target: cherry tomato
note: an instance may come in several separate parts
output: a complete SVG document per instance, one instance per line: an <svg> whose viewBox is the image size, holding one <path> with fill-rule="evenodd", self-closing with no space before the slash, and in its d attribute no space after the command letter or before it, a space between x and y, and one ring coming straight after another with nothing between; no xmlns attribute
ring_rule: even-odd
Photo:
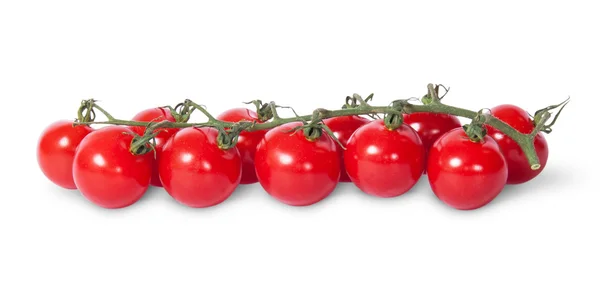
<svg viewBox="0 0 600 300"><path fill-rule="evenodd" d="M532 170L524 153L516 142L511 138L491 126L487 126L488 133L499 145L506 160L508 167L508 173L507 184L520 184L528 181L539 175L546 165L549 153L547 142L542 133L538 133L534 139L534 147L540 162L541 167L536 170ZM521 133L528 134L532 132L535 127L533 121L529 116L525 110L513 105L501 105L491 109L491 114L514 128Z"/></svg>
<svg viewBox="0 0 600 300"><path fill-rule="evenodd" d="M155 158L153 159L151 185L159 187L162 187L158 173L158 161L160 158L162 153L162 149L167 140L180 129L176 128L161 128L159 133L155 138ZM142 111L133 117L132 121L149 122L156 122L167 121L176 122L175 118L171 114L169 110L165 108L153 108ZM139 135L143 135L147 127L133 126L132 130Z"/></svg>
<svg viewBox="0 0 600 300"><path fill-rule="evenodd" d="M441 136L447 132L455 128L461 127L461 124L458 118L452 115L444 114L421 112L406 114L404 116L404 123L411 126L419 135L427 153L435 141Z"/></svg>
<svg viewBox="0 0 600 300"><path fill-rule="evenodd" d="M394 130L388 129L382 120L376 120L357 129L348 142L345 154L345 165L349 176L354 184L365 193L380 197L393 197L398 196L406 192L414 186L422 174L425 164L425 150L417 133L409 126L405 124Z"/></svg>
<svg viewBox="0 0 600 300"><path fill-rule="evenodd" d="M120 208L128 206L139 200L148 188L151 178L152 152L141 155L135 155L130 152L130 145L133 138L133 132L130 128L122 126L111 126L99 129L87 135L82 141L76 153L73 165L73 174L76 185L85 198L100 206L107 208Z"/></svg>
<svg viewBox="0 0 600 300"><path fill-rule="evenodd" d="M272 196L283 203L294 206L306 206L316 203L328 196L336 187L340 174L340 161L335 142L325 133L313 141L306 138L302 130L289 132L294 128L302 124L298 122L286 124L270 130L258 145L255 157L256 172L261 186Z"/></svg>
<svg viewBox="0 0 600 300"><path fill-rule="evenodd" d="M371 121L367 119L359 116L343 116L326 119L324 122L332 131L336 137L345 148L349 139L354 132L360 127L370 122ZM337 148L340 155L340 165L341 169L340 176L340 182L351 182L351 181L345 169L344 162L344 149L342 148L336 143Z"/></svg>
<svg viewBox="0 0 600 300"><path fill-rule="evenodd" d="M258 131L250 131L252 132L245 131L240 134L236 146L242 159L242 175L240 183L243 184L250 184L258 182L258 177L257 179L254 163L254 156L256 151L256 147L267 131L268 130L262 130ZM228 122L251 121L255 121L258 123L262 123L258 118L257 113L245 108L235 108L226 111L217 117L217 119Z"/></svg>
<svg viewBox="0 0 600 300"><path fill-rule="evenodd" d="M481 207L493 200L502 190L505 185L508 172L506 162L497 143L490 136L486 136L479 142L472 142L461 127L450 131L438 139L430 150L427 168L429 182L434 193L438 198L450 206L462 210L469 210Z"/></svg>
<svg viewBox="0 0 600 300"><path fill-rule="evenodd" d="M94 130L88 126L73 126L73 121L62 120L54 123L45 129L38 140L37 151L37 160L40 167L45 176L51 181L57 185L67 189L77 189L73 179L73 161L77 148L84 137Z"/></svg>
<svg viewBox="0 0 600 300"><path fill-rule="evenodd" d="M174 199L183 204L192 207L208 207L221 203L231 195L240 182L242 162L238 150L234 147L227 150L220 149L217 142L218 130L207 127L202 128L185 128L174 134L164 146L159 166L159 175L165 189Z"/></svg>

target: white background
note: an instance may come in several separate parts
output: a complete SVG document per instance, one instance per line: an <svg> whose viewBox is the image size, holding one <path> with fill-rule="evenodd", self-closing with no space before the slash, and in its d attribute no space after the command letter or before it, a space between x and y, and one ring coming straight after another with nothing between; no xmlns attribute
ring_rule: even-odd
<svg viewBox="0 0 600 300"><path fill-rule="evenodd" d="M220 1L214 4L172 1L2 1L0 7L0 96L4 112L0 170L0 299L397 299L599 299L600 291L598 168L597 134L599 59L597 8L583 1L504 1L380 3L376 1L302 1L297 3ZM504 103L515 103L531 111L572 98L549 139L550 157L546 170L535 180L520 186L509 186L493 203L477 211L463 212L450 209L433 196L425 177L407 194L395 199L378 199L364 195L351 184L343 184L324 202L305 208L288 207L269 197L258 185L240 187L228 201L208 209L190 209L175 202L163 190L152 188L141 202L120 211L97 208L74 191L67 191L52 185L38 169L35 157L36 139L47 124L59 119L72 119L81 99L96 98L115 116L129 118L142 109L181 102L187 97L205 104L214 114L257 98L292 106L304 114L317 107L338 108L346 95L375 93L375 102L384 105L395 99L422 96L429 82L453 87L445 102L475 110Z"/></svg>

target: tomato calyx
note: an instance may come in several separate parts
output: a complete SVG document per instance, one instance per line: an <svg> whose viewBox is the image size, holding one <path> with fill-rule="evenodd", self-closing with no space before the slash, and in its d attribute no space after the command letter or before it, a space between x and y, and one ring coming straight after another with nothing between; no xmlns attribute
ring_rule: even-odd
<svg viewBox="0 0 600 300"><path fill-rule="evenodd" d="M541 131L548 134L552 132L552 126L554 125L563 109L570 101L570 97L564 101L558 104L549 106L540 110L536 111L533 117L533 122L535 127L534 134ZM552 109L553 110L557 108L560 108L556 114L550 124L545 124L551 117L552 113Z"/></svg>
<svg viewBox="0 0 600 300"><path fill-rule="evenodd" d="M98 101L93 99L92 99L88 99L86 100L82 100L82 101L77 113L77 122L92 122L95 120L96 116L94 109L93 111L94 105L94 103Z"/></svg>
<svg viewBox="0 0 600 300"><path fill-rule="evenodd" d="M253 127L256 123L256 121L250 122L240 122L236 123L230 128L225 128L222 126L218 126L214 127L219 131L217 138L217 144L219 148L223 150L227 150L233 148L237 144L239 137L241 133L249 128Z"/></svg>
<svg viewBox="0 0 600 300"><path fill-rule="evenodd" d="M342 149L346 149L342 142L337 138L333 132L323 121L323 119L330 117L331 111L322 108L318 108L313 111L310 122L305 121L301 120L302 125L294 127L288 130L284 131L285 132L293 134L301 129L305 137L309 141L314 142L318 140L322 136L323 132L326 132L332 140L338 144Z"/></svg>
<svg viewBox="0 0 600 300"><path fill-rule="evenodd" d="M369 108L372 106L368 104L368 102L373 100L374 95L373 93L369 94L366 98L363 99L360 95L355 93L351 96L347 96L345 100L345 104L342 106L342 110L348 109ZM376 114L372 113L370 114L366 114L372 119L380 119L380 116Z"/></svg>
<svg viewBox="0 0 600 300"><path fill-rule="evenodd" d="M409 101L414 101L419 99L413 97L409 99L401 99L392 101L390 105L392 112L388 113L384 116L384 123L386 127L390 130L394 130L402 126L404 122L404 114L409 114L413 112L412 107Z"/></svg>
<svg viewBox="0 0 600 300"><path fill-rule="evenodd" d="M356 108L362 106L364 107L369 106L368 102L373 100L374 94L372 93L364 99L358 94L354 93L353 96L347 96L345 100L345 103L342 107L342 109Z"/></svg>
<svg viewBox="0 0 600 300"><path fill-rule="evenodd" d="M170 106L166 106L162 108L170 109L169 110L170 112L174 119L175 119L176 123L187 123L189 120L191 115L194 111L196 108L192 105L192 101L190 99L186 99L184 102L177 104L174 108Z"/></svg>
<svg viewBox="0 0 600 300"><path fill-rule="evenodd" d="M312 142L316 141L317 140L322 136L324 128L328 126L322 123L316 123L310 122L311 123L302 122L305 124L298 126L297 126L283 132L294 134L301 129L306 139Z"/></svg>
<svg viewBox="0 0 600 300"><path fill-rule="evenodd" d="M331 112L328 109L318 108L313 111L312 117L310 123L304 125L304 134L306 138L310 141L315 141L320 138L324 130L344 151L345 147L341 141L337 138L333 132L323 121ZM372 98L372 93L371 95L367 98ZM360 98L356 93L356 95Z"/></svg>
<svg viewBox="0 0 600 300"><path fill-rule="evenodd" d="M130 152L134 155L143 155L149 153L150 151L154 151L154 156L156 159L156 152L155 148L156 144L154 137L154 136L148 141L145 136L140 136L136 134L135 134L130 146ZM126 134L131 134L129 133L123 133Z"/></svg>
<svg viewBox="0 0 600 300"><path fill-rule="evenodd" d="M402 126L404 122L404 118L403 113L408 105L408 100L394 100L390 105L394 112L389 113L385 114L384 119L384 124L386 128L392 131Z"/></svg>
<svg viewBox="0 0 600 300"><path fill-rule="evenodd" d="M384 123L387 129L391 131L396 129L403 125L403 116L401 112L398 113L389 113L384 116Z"/></svg>
<svg viewBox="0 0 600 300"><path fill-rule="evenodd" d="M173 122L166 120L158 122L150 122L146 128L143 135L139 135L133 132L134 137L131 142L130 147L130 152L134 155L143 155L148 153L153 150L155 159L156 157L156 137L169 125ZM128 132L124 132L124 134L133 134Z"/></svg>
<svg viewBox="0 0 600 300"><path fill-rule="evenodd" d="M429 86L428 84L428 93L421 98L421 102L426 105L433 105L441 103L441 101L448 93L450 89L451 88L446 88L445 86L440 84L434 85L430 84ZM444 90L443 94L440 97L440 88L443 88Z"/></svg>
<svg viewBox="0 0 600 300"><path fill-rule="evenodd" d="M123 134L131 134L135 137L131 140L129 151L134 155L143 155L148 153L152 151L154 152L154 156L156 159L156 142L155 138L160 132L160 130L155 130L155 127L151 125L147 127L146 132L141 136L135 133L125 132Z"/></svg>
<svg viewBox="0 0 600 300"><path fill-rule="evenodd" d="M265 122L273 118L273 111L271 107L268 103L263 103L262 100L257 99L248 102L244 102L244 104L254 104L256 108L256 112L258 117L258 121Z"/></svg>
<svg viewBox="0 0 600 300"><path fill-rule="evenodd" d="M470 124L466 124L462 126L466 134L471 141L478 143L482 141L487 134L487 131L484 125L488 120L490 116L489 109L480 109L477 114L472 120Z"/></svg>
<svg viewBox="0 0 600 300"><path fill-rule="evenodd" d="M305 128L304 126L303 132L305 136L308 140L313 142L320 138L322 135L322 131L320 127L318 126L306 126Z"/></svg>

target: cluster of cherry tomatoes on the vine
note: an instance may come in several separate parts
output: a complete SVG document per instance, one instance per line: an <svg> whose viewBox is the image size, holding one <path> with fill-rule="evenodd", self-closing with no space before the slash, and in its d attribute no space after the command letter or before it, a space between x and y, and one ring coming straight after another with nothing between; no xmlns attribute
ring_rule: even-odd
<svg viewBox="0 0 600 300"><path fill-rule="evenodd" d="M230 196L239 184L259 183L269 195L286 204L297 206L311 205L327 197L339 182L352 182L365 193L380 197L396 197L410 190L425 173L433 191L440 200L457 209L475 209L488 203L498 195L506 184L518 184L531 180L542 171L548 159L548 147L542 133L538 133L534 143L541 167L533 171L517 142L491 126L487 128L488 135L476 142L467 136L458 119L452 115L429 113L411 113L403 116L403 124L391 130L382 119L371 120L360 116L347 116L328 118L323 121L331 130L345 149L326 133L307 138L303 130L293 130L303 123L288 123L269 130L241 132L235 148L223 149L218 144L219 131L213 127L163 128L155 135L155 151L139 155L132 154L130 146L135 136L143 135L147 128L131 126L110 126L94 129L85 125L74 126L72 121L59 121L48 127L39 138L37 156L42 172L55 184L68 189L79 189L85 198L102 207L119 208L131 205L142 197L150 185L162 187L177 201L191 207L206 207L219 204ZM524 134L534 131L534 122L523 109L510 105L502 105L491 109L491 114ZM141 122L176 121L168 108L152 108L139 113L132 120ZM252 121L262 123L255 112L244 108L235 108L222 113L216 119L228 122Z"/></svg>

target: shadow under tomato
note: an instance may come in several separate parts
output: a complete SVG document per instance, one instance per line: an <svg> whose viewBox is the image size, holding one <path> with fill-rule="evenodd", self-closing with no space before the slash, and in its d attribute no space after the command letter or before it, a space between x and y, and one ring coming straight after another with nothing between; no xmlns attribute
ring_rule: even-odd
<svg viewBox="0 0 600 300"><path fill-rule="evenodd" d="M540 174L535 178L526 183L514 185L506 185L498 196L485 206L474 210L457 210L445 205L434 196L433 197L449 209L459 212L465 212L469 213L475 211L484 212L491 209L495 209L512 201L543 201L544 197L537 191L545 190L543 194L547 194L549 190L558 190L574 181L574 178L570 175L564 175L567 174L574 174L575 172L564 171L568 168L560 166L556 166L554 167L548 167Z"/></svg>
<svg viewBox="0 0 600 300"><path fill-rule="evenodd" d="M135 205L136 203L127 207L118 209L110 209L104 208L92 202L84 197L79 190L72 189L65 189L52 184L46 185L47 193L59 197L53 197L52 201L56 201L58 200L68 202L70 203L66 204L70 206L74 205L78 205L85 206L85 209L94 209L100 211L115 211L126 210L130 207Z"/></svg>
<svg viewBox="0 0 600 300"><path fill-rule="evenodd" d="M261 188L259 183L254 183L250 184L242 184L238 185L231 195L218 206L229 203L234 203L238 201L247 201L255 198L256 190Z"/></svg>
<svg viewBox="0 0 600 300"><path fill-rule="evenodd" d="M416 195L420 198L427 193L430 189L429 183L428 179L426 175L422 175L413 187L409 190L401 195L394 197L386 198L382 198L374 196L371 196L375 199L382 200L386 200L386 199L391 201L396 200L401 200L405 198L411 198Z"/></svg>
<svg viewBox="0 0 600 300"><path fill-rule="evenodd" d="M74 201L81 199L81 200L85 200L79 191L74 189L66 189L55 185L50 183L49 183L45 185L45 186L47 194L56 195L57 195L62 199L68 199L69 201L73 200Z"/></svg>
<svg viewBox="0 0 600 300"><path fill-rule="evenodd" d="M152 199L157 198L163 197L163 193L168 195L164 189L165 188L160 187L150 186L147 191L146 191L142 197L137 203L142 202L152 201Z"/></svg>
<svg viewBox="0 0 600 300"><path fill-rule="evenodd" d="M164 194L156 197L159 198L163 198L176 208L181 209L187 211L204 211L208 212L216 210L225 209L230 205L234 205L239 201L254 201L252 199L264 197L262 196L257 196L256 190L260 189L260 185L258 183L254 184L239 185L229 197L222 202L218 204L212 206L200 208L190 207L183 204L179 202L170 196L167 192L163 190Z"/></svg>
<svg viewBox="0 0 600 300"><path fill-rule="evenodd" d="M363 201L372 201L378 203L393 203L407 201L411 199L422 198L414 196L425 194L429 188L429 184L426 176L422 176L413 187L409 190L403 194L398 196L385 198L372 195L366 193L362 191L351 182L339 183L338 185L330 197L348 197L357 198Z"/></svg>
<svg viewBox="0 0 600 300"><path fill-rule="evenodd" d="M555 167L548 167L544 170L535 178L522 184L512 185L506 185L503 190L488 206L500 205L504 202L508 201L539 200L543 200L543 197L537 197L538 193L535 191L560 189L563 186L567 185L574 180L572 175L565 175L568 174L574 174L574 172L565 172L564 168L557 166ZM522 197L523 194L527 194L527 197Z"/></svg>
<svg viewBox="0 0 600 300"><path fill-rule="evenodd" d="M342 201L350 195L355 195L357 188L351 183L347 183L339 182L331 193L323 199L311 205L297 206L286 204L278 200L263 190L259 183L256 188L259 192L257 196L262 199L266 199L269 203L269 205L276 205L286 210L299 211L305 211L307 212L317 210L322 210L326 207L333 205L338 201Z"/></svg>

